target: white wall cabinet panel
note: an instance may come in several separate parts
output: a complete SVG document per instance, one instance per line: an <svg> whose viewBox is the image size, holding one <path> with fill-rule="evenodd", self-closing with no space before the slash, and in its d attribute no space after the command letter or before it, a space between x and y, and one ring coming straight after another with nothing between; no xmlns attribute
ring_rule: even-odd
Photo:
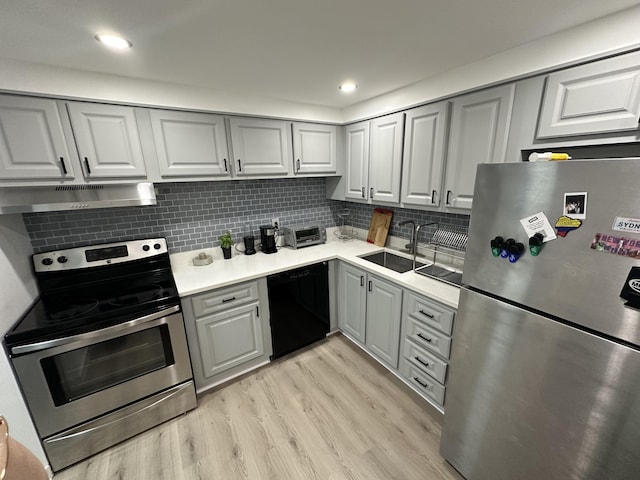
<svg viewBox="0 0 640 480"><path fill-rule="evenodd" d="M293 122L292 126L293 132L293 148L294 168L296 174L310 174L335 173L337 168L337 126Z"/></svg>
<svg viewBox="0 0 640 480"><path fill-rule="evenodd" d="M0 95L0 179L74 179L74 167L78 159L73 151L73 158L64 137L60 114L55 100L4 95Z"/></svg>
<svg viewBox="0 0 640 480"><path fill-rule="evenodd" d="M231 134L234 157L234 167L236 176L289 175L292 161L291 150L291 132L287 122L283 121L249 118L234 118L230 119Z"/></svg>
<svg viewBox="0 0 640 480"><path fill-rule="evenodd" d="M220 116L200 113L157 110L149 110L160 174L164 177L230 176L229 160L224 117Z"/></svg>
<svg viewBox="0 0 640 480"><path fill-rule="evenodd" d="M262 331L258 314L258 301L251 304L197 320L196 325L201 355L202 366L205 377L209 377L264 355Z"/></svg>
<svg viewBox="0 0 640 480"><path fill-rule="evenodd" d="M402 151L404 127L404 113L399 113L374 119L371 123L371 143L369 173L369 199L373 202L379 201L393 203L398 203L400 199L400 193L402 158Z"/></svg>
<svg viewBox="0 0 640 480"><path fill-rule="evenodd" d="M445 180L445 208L470 210L472 206L476 167L481 163L500 163L505 161L506 149L515 89L515 84L509 84L454 98L453 103L448 155Z"/></svg>
<svg viewBox="0 0 640 480"><path fill-rule="evenodd" d="M412 206L429 207L433 209L438 209L442 202L442 180L447 149L446 142L449 123L449 102L445 101L406 111L402 173L402 190L401 200L403 205Z"/></svg>
<svg viewBox="0 0 640 480"><path fill-rule="evenodd" d="M69 102L67 106L76 141L79 154L83 165L85 177L90 178L107 178L118 177L127 178L146 177L146 170L134 111L133 107L74 102Z"/></svg>
<svg viewBox="0 0 640 480"><path fill-rule="evenodd" d="M366 332L366 345L375 355L396 370L398 365L402 302L402 289L390 283L369 275L368 286Z"/></svg>
<svg viewBox="0 0 640 480"><path fill-rule="evenodd" d="M541 110L537 139L545 138L592 134L630 130L637 130L640 116L640 51L591 63L550 74L548 78Z"/></svg>
<svg viewBox="0 0 640 480"><path fill-rule="evenodd" d="M353 338L363 344L365 343L366 301L366 273L359 269L341 262L339 269L338 293L339 311L339 327Z"/></svg>
<svg viewBox="0 0 640 480"><path fill-rule="evenodd" d="M366 199L368 194L366 191L368 185L370 134L370 121L345 126L345 143L346 151L345 160L346 164L345 169L346 182L345 191L345 197L353 199Z"/></svg>

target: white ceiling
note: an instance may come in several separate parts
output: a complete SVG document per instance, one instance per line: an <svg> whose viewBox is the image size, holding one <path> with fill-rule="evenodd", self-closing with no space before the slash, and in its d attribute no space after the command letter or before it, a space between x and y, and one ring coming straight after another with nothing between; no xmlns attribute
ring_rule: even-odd
<svg viewBox="0 0 640 480"><path fill-rule="evenodd" d="M637 0L290 0L2 0L0 7L0 58L207 88L211 90L339 108L346 107L540 38L638 4ZM124 53L108 51L92 39L96 32L118 33L133 42L134 48ZM360 85L354 95L344 95L336 86L345 79L354 79Z"/></svg>

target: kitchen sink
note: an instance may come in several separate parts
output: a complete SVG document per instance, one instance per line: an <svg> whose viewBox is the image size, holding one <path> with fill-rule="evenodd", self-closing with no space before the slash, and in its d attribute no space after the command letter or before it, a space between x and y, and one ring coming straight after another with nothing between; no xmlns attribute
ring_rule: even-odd
<svg viewBox="0 0 640 480"><path fill-rule="evenodd" d="M433 264L428 264L416 269L416 273L429 277L437 279L445 282L460 286L462 283L462 273L460 272L441 267L437 265Z"/></svg>
<svg viewBox="0 0 640 480"><path fill-rule="evenodd" d="M413 269L413 263L412 259L404 257L385 251L379 252L362 256L360 258L400 273L404 273ZM416 262L416 267L420 267L425 266L425 263Z"/></svg>

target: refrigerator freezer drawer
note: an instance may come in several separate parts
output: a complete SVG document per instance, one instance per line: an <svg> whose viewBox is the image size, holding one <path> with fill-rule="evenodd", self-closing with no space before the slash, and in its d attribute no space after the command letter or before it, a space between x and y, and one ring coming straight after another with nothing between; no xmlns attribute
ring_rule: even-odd
<svg viewBox="0 0 640 480"><path fill-rule="evenodd" d="M410 316L420 320L432 327L448 335L451 335L455 313L451 310L434 302L428 300L422 297L412 293L407 293L407 308L406 313Z"/></svg>
<svg viewBox="0 0 640 480"><path fill-rule="evenodd" d="M469 480L568 480L608 480L637 478L640 467L640 385L640 351L552 320L546 317L462 288L447 386L447 404L440 451L446 459Z"/></svg>
<svg viewBox="0 0 640 480"><path fill-rule="evenodd" d="M427 326L413 317L409 317L407 336L409 337L420 346L447 359L450 357L451 338Z"/></svg>
<svg viewBox="0 0 640 480"><path fill-rule="evenodd" d="M401 366L401 374L416 389L431 399L440 406L443 408L445 392L445 387L428 375L410 363L406 359L402 359Z"/></svg>
<svg viewBox="0 0 640 480"><path fill-rule="evenodd" d="M404 350L405 358L416 367L428 374L444 385L446 376L447 363L433 355L429 353L424 349L416 345L408 339L405 339Z"/></svg>

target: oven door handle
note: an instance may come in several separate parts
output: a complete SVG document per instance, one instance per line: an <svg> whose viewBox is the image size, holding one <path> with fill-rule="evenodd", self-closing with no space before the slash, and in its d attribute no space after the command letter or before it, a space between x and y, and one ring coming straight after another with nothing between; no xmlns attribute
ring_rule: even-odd
<svg viewBox="0 0 640 480"><path fill-rule="evenodd" d="M180 311L180 306L176 305L158 312L134 319L130 321L101 329L72 336L12 347L10 352L14 355L18 355L40 351L72 343L80 341L89 341L94 339L98 339L107 335L111 335L126 331L135 326L150 322Z"/></svg>

